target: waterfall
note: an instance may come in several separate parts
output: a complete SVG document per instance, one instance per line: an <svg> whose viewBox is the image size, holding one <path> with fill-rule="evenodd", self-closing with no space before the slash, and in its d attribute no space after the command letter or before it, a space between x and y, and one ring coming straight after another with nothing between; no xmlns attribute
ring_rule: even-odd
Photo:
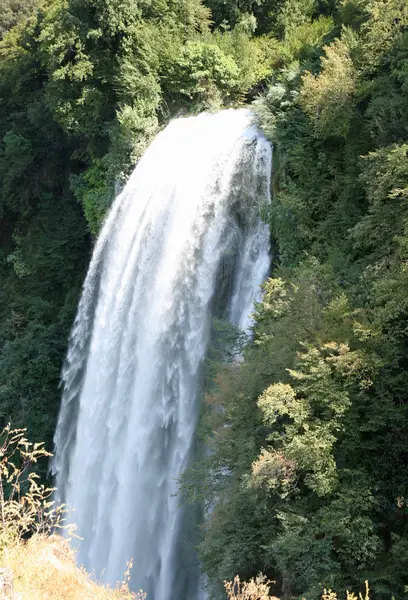
<svg viewBox="0 0 408 600"><path fill-rule="evenodd" d="M68 352L62 375L63 395L55 439L55 455L53 466L60 498L74 509L71 517L78 527L78 562L110 585L123 578L127 561L133 557L132 588L147 590L149 600L197 599L198 577L193 575L183 552L184 512L176 495L179 478L189 461L198 416L201 364L206 355L212 315L216 309L242 329L249 328L253 302L269 269L269 232L259 215L259 206L270 198L271 146L253 123L249 110L229 110L173 120L150 145L112 207L96 243L70 339Z"/></svg>

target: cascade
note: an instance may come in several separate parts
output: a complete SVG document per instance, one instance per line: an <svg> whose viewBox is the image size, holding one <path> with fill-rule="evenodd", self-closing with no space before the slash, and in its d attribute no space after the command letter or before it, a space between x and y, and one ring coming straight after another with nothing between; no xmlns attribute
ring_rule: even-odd
<svg viewBox="0 0 408 600"><path fill-rule="evenodd" d="M242 330L250 327L252 307L270 265L268 227L260 220L259 207L270 198L271 146L253 122L251 112L245 109L229 110L173 120L152 142L112 206L97 241L83 289L62 375L63 393L55 440L55 454L52 466L61 500L75 508L71 517L78 527L78 562L103 581L112 584L122 580L127 562L133 557L132 588L146 590L149 600L171 600L198 597L199 578L192 560L190 566L183 551L185 522L177 494L178 480L190 458L198 415L201 367L208 345L212 313L216 310Z"/></svg>

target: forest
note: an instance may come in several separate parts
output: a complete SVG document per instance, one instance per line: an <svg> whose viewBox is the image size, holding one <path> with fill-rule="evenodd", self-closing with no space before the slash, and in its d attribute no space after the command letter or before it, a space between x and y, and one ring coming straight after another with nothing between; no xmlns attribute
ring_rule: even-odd
<svg viewBox="0 0 408 600"><path fill-rule="evenodd" d="M262 209L273 239L273 269L254 311L253 340L244 347L244 360L217 364L204 403L198 431L208 451L198 455L182 481L186 497L210 510L200 533L199 554L212 598L223 598L223 582L237 575L247 581L261 572L274 582L275 593L283 598L319 598L324 588L360 591L368 579L374 598L403 600L408 582L408 3L404 0L6 0L0 2L0 426L27 427L27 435L51 448L60 399L59 379L69 334L96 234L112 201L153 136L174 116L249 104L274 149L272 202Z"/></svg>

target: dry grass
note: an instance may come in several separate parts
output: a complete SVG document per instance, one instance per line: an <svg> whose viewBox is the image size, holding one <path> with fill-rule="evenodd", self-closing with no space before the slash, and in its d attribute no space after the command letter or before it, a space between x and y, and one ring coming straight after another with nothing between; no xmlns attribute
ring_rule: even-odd
<svg viewBox="0 0 408 600"><path fill-rule="evenodd" d="M229 600L279 600L278 598L269 595L271 581L269 581L261 573L256 579L252 579L248 582L241 582L239 576L236 576L233 581L225 581L224 586Z"/></svg>
<svg viewBox="0 0 408 600"><path fill-rule="evenodd" d="M279 600L279 598L270 595L270 586L273 582L266 579L261 573L256 579L252 579L248 582L241 582L239 576L236 576L233 581L225 581L224 586L228 600ZM346 600L370 600L370 592L367 580L365 583L365 594L359 593L357 597L353 592L346 591ZM320 600L340 600L334 591L325 589Z"/></svg>
<svg viewBox="0 0 408 600"><path fill-rule="evenodd" d="M39 460L50 456L42 443L33 444L25 438L26 429L13 429L9 425L0 432L0 600L144 600L146 596L143 592L131 593L128 587L131 563L124 575L124 580L114 589L97 584L85 570L76 565L74 553L71 549L67 540L53 532L63 528L69 534L73 535L73 528L65 524L67 513L65 506L56 504L52 499L53 489L41 484L35 469Z"/></svg>
<svg viewBox="0 0 408 600"><path fill-rule="evenodd" d="M97 584L85 570L76 566L74 553L65 539L57 535L48 536L44 535L35 535L26 542L20 540L8 548L4 556L4 566L12 573L15 598L21 600L144 600L145 594L133 594L129 591L126 580L113 589ZM9 595L10 600L13 596Z"/></svg>

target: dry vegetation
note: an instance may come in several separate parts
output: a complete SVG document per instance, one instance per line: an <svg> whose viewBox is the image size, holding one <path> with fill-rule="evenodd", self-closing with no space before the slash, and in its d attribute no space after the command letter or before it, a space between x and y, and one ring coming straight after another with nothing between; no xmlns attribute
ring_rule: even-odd
<svg viewBox="0 0 408 600"><path fill-rule="evenodd" d="M131 568L130 564L122 582L114 589L97 584L85 570L76 565L75 554L66 538L54 533L59 529L65 529L73 536L73 530L65 525L66 510L63 505L56 505L52 499L53 489L40 484L35 469L38 461L49 456L41 444L31 444L25 437L25 429L12 429L9 425L0 434L0 600L144 600L146 596L143 592L133 593L129 590L128 583Z"/></svg>
<svg viewBox="0 0 408 600"><path fill-rule="evenodd" d="M252 579L248 582L241 582L240 578L236 576L233 581L226 581L224 584L228 600L280 600L275 596L270 595L270 586L273 582L267 580L261 573L256 579ZM346 596L346 600L370 600L368 582L365 582L365 595L359 593L357 597L354 593L347 591ZM320 600L338 600L337 594L331 590L325 590Z"/></svg>
<svg viewBox="0 0 408 600"><path fill-rule="evenodd" d="M75 564L75 556L66 539L57 535L35 535L25 542L19 541L6 550L4 561L8 567L6 573L12 574L14 590L5 592L2 598L0 589L0 598L9 600L144 600L145 594L132 594L129 590L126 579L115 589L105 587L94 582L86 571Z"/></svg>
<svg viewBox="0 0 408 600"><path fill-rule="evenodd" d="M241 582L239 576L236 576L233 581L224 582L224 586L229 600L280 600L274 596L269 595L271 581L267 581L263 575L259 575L256 579L252 579L248 582Z"/></svg>

